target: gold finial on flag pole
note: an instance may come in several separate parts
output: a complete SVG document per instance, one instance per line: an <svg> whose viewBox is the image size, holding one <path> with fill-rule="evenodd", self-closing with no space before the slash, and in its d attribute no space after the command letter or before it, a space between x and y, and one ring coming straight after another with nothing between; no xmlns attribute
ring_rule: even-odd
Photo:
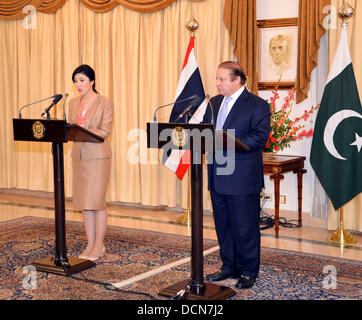
<svg viewBox="0 0 362 320"><path fill-rule="evenodd" d="M350 6L348 2L344 1L344 3L342 7L338 10L338 15L341 20L342 20L342 24L348 24L349 20L353 17L354 13L354 8L351 6Z"/></svg>
<svg viewBox="0 0 362 320"><path fill-rule="evenodd" d="M186 24L186 28L190 31L192 36L194 36L194 32L199 28L199 24L197 20L193 18Z"/></svg>
<svg viewBox="0 0 362 320"><path fill-rule="evenodd" d="M330 241L337 242L343 247L346 244L352 244L357 242L357 240L348 232L344 229L344 209L342 206L339 210L338 223L338 227L336 231L334 233L329 239ZM341 20L342 20L342 24L343 26L347 26L350 19L353 17L354 13L354 8L349 5L347 1L344 1L344 3L342 7L338 10L338 15Z"/></svg>

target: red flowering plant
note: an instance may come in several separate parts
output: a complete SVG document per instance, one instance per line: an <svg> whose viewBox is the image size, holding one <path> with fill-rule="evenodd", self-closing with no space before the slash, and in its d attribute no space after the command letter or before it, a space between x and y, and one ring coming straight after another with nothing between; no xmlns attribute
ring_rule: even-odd
<svg viewBox="0 0 362 320"><path fill-rule="evenodd" d="M293 108L293 103L295 100L295 88L288 91L288 96L284 99L284 103L280 109L277 109L276 102L280 97L276 88L272 91L274 95L270 98L271 120L271 130L269 138L263 150L265 152L276 152L290 146L290 142L304 139L313 136L313 129L305 130L305 123L313 113L320 106L311 107L310 110L305 110L303 115L294 119L295 120L289 118Z"/></svg>

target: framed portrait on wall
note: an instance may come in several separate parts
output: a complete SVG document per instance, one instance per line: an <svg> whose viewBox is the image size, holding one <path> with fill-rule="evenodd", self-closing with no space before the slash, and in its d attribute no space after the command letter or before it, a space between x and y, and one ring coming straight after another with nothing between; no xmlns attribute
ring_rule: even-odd
<svg viewBox="0 0 362 320"><path fill-rule="evenodd" d="M281 89L288 89L294 87L297 74L298 40L298 18L290 18L286 19L259 20L257 23L258 27L258 86L259 90L273 90L277 85Z"/></svg>

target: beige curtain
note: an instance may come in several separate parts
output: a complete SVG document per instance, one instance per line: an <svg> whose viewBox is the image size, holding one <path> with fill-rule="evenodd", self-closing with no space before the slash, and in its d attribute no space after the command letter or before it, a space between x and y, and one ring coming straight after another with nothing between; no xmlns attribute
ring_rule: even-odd
<svg viewBox="0 0 362 320"><path fill-rule="evenodd" d="M162 205L173 207L179 204L185 208L187 197L187 178L180 183L172 172L159 163L157 151L146 149L146 123L152 120L154 108L174 100L177 84L190 35L185 26L192 16L199 22L200 27L196 34L196 56L206 93L212 95L216 94L215 81L216 67L221 61L234 59L233 49L228 32L223 23L224 0L191 2L187 0L178 0L163 10L150 14L142 14L119 5L107 13L97 13L89 9L77 0L68 0L53 14L36 13L36 29L25 29L22 20L0 20L0 104L3 112L0 121L1 163L0 188L13 188L53 192L53 170L50 143L13 142L12 119L16 117L20 106L57 93L69 93L68 101L76 95L71 78L73 70L81 63L91 64L96 72L96 87L100 93L113 99L115 104L115 120L111 139L113 151L112 171L107 200L155 206ZM72 143L64 144L65 164L65 190L67 198L72 195L70 150ZM46 102L23 109L23 118L36 118L50 104ZM158 121L167 121L171 108L166 108L158 114ZM58 118L62 117L62 100L54 111ZM204 208L210 209L205 183Z"/></svg>
<svg viewBox="0 0 362 320"><path fill-rule="evenodd" d="M296 91L296 102L300 103L306 99L310 88L311 74L318 63L318 51L320 47L320 40L326 32L323 24L325 20L328 11L322 10L329 5L331 0L316 0L312 1L308 0L299 0L299 16L298 43L299 41Z"/></svg>
<svg viewBox="0 0 362 320"><path fill-rule="evenodd" d="M362 55L362 45L360 39L361 38L360 34L362 26L362 3L358 0L349 0L348 2L355 10L354 17L350 20L348 28L349 38L349 47L352 59L354 71L360 96L361 99L362 89L362 62L360 58ZM346 229L354 230L362 232L362 194L359 195L343 207L344 213L344 225ZM329 52L330 56L329 58L330 64L332 63L340 37L341 31L341 21L338 17L337 20L336 29L333 24L329 32ZM332 204L329 202L328 219L328 229L333 230L337 229L338 214L334 209ZM332 0L332 5L335 10L334 14L343 5L344 1L342 0Z"/></svg>
<svg viewBox="0 0 362 320"><path fill-rule="evenodd" d="M118 5L122 5L126 8L143 13L150 13L162 10L174 3L176 0L78 0L89 9L95 12L102 13L110 11ZM62 7L67 0L0 0L0 19L4 19L11 20L23 18L27 13L22 11L25 6L30 5L34 6L39 12L46 13L55 13L58 9ZM205 0L188 0L195 2Z"/></svg>
<svg viewBox="0 0 362 320"><path fill-rule="evenodd" d="M234 48L235 56L240 64L242 65L248 77L248 86L250 91L257 94L258 90L257 58L256 51L257 53L257 32L256 9L256 0L239 1L237 0L225 0L224 20L226 27L229 31Z"/></svg>

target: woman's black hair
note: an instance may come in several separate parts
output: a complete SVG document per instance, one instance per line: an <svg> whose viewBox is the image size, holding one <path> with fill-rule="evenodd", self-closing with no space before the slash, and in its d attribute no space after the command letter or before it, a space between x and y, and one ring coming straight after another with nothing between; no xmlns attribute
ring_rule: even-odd
<svg viewBox="0 0 362 320"><path fill-rule="evenodd" d="M90 81L94 81L93 85L92 87L95 93L98 93L96 89L95 88L95 74L94 70L88 65L84 64L79 66L73 71L72 77L73 83L75 80L75 75L80 73L83 74L88 77Z"/></svg>

